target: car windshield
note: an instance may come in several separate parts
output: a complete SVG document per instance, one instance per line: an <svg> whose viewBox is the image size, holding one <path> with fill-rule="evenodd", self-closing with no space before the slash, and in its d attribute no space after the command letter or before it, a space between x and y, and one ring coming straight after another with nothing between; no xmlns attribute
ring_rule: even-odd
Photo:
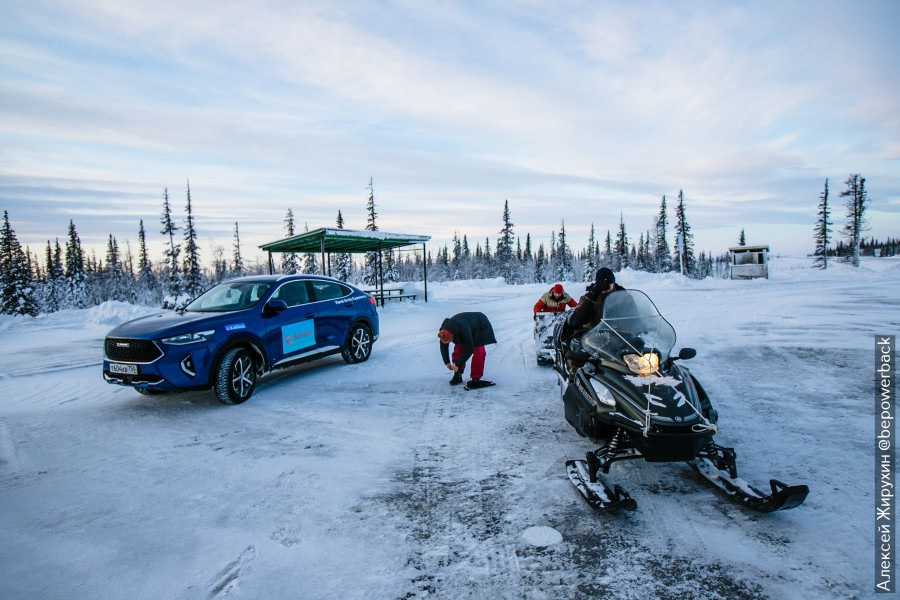
<svg viewBox="0 0 900 600"><path fill-rule="evenodd" d="M662 361L668 359L676 340L675 332L671 325L666 321L646 294L637 290L621 290L610 293L604 302L602 321L582 337L582 346L588 351L603 358L622 362L622 355L632 353L642 354L656 350Z"/></svg>
<svg viewBox="0 0 900 600"><path fill-rule="evenodd" d="M191 312L228 312L246 309L256 304L271 286L271 282L224 282L207 291L186 306L185 310Z"/></svg>

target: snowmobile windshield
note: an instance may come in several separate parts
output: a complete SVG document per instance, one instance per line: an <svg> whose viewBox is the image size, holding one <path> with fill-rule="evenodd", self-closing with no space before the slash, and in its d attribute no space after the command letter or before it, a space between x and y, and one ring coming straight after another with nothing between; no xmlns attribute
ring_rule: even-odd
<svg viewBox="0 0 900 600"><path fill-rule="evenodd" d="M619 290L609 294L604 301L602 322L582 336L582 347L592 354L604 359L622 363L626 355L632 354L643 355L654 352L658 354L660 362L667 360L676 340L675 330L662 316L647 295L637 290Z"/></svg>
<svg viewBox="0 0 900 600"><path fill-rule="evenodd" d="M186 306L185 310L189 312L229 312L246 309L256 304L269 288L272 283L264 282L224 282L210 289Z"/></svg>

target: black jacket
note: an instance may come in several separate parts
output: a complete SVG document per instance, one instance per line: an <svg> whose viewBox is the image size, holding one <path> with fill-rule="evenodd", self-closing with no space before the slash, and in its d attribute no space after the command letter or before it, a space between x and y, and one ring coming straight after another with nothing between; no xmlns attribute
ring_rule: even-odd
<svg viewBox="0 0 900 600"><path fill-rule="evenodd" d="M574 328L580 328L589 329L595 326L602 319L603 311L603 305L605 298L608 294L601 294L595 300L590 287L587 293L581 297L578 304L568 319L568 324ZM613 291L625 290L622 286L615 284Z"/></svg>
<svg viewBox="0 0 900 600"><path fill-rule="evenodd" d="M482 312L464 312L444 319L440 327L454 334L452 342L460 347L461 353L457 359L456 364L461 368L471 356L475 347L497 343L490 321ZM449 344L440 343L440 352L445 365L450 363L449 352Z"/></svg>

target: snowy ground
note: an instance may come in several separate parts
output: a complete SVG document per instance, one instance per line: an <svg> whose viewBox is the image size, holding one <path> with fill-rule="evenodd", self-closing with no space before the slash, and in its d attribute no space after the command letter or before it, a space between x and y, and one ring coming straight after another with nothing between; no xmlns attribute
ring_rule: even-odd
<svg viewBox="0 0 900 600"><path fill-rule="evenodd" d="M112 325L150 310L118 304L39 317L0 320L0 598L416 598L833 598L874 596L874 411L873 364L875 334L900 334L900 261L871 259L858 271L838 264L824 273L809 269L805 259L775 259L770 280L735 282L623 273L619 283L646 291L678 331L679 345L699 349L689 365L716 402L721 416L718 442L737 447L741 476L761 487L772 477L810 485L808 501L798 509L762 517L732 504L704 485L682 464L619 463L609 474L639 502L636 512L613 517L594 514L566 479L563 462L592 448L565 423L554 374L534 361L531 307L546 286L506 286L496 281L429 285L429 302L393 304L381 311L381 336L368 363L350 366L335 357L268 376L243 406L223 407L210 392L147 397L103 382L100 370L102 339ZM471 392L449 387L434 334L442 318L464 310L482 310L494 322L499 344L488 348L487 373L499 386ZM566 286L576 296L584 284Z"/></svg>

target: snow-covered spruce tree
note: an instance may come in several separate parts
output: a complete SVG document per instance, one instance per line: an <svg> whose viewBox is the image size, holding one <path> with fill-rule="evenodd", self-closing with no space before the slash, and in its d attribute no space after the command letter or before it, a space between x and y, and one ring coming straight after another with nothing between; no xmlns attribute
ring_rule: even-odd
<svg viewBox="0 0 900 600"><path fill-rule="evenodd" d="M472 254L467 240L467 236L464 234L462 239L461 248L462 252L461 263L461 279L472 279L474 270Z"/></svg>
<svg viewBox="0 0 900 600"><path fill-rule="evenodd" d="M101 301L112 300L127 302L132 300L127 292L124 274L122 269L120 252L117 241L112 234L109 234L106 258L106 266L99 283L101 287L100 294Z"/></svg>
<svg viewBox="0 0 900 600"><path fill-rule="evenodd" d="M11 315L38 315L38 309L35 294L35 287L30 270L27 266L26 257L9 222L8 211L4 210L4 218L2 228L0 228L0 313Z"/></svg>
<svg viewBox="0 0 900 600"><path fill-rule="evenodd" d="M582 281L588 282L594 280L596 272L599 267L598 263L599 257L596 252L597 246L595 228L593 223L591 223L588 242L587 246L584 252L584 265Z"/></svg>
<svg viewBox="0 0 900 600"><path fill-rule="evenodd" d="M673 264L677 270L681 270L683 260L684 274L690 277L696 278L696 260L693 247L693 236L690 231L690 227L686 220L684 198L683 191L680 190L676 210L676 219L675 230L677 238L681 243L676 243L675 252L673 258Z"/></svg>
<svg viewBox="0 0 900 600"><path fill-rule="evenodd" d="M378 259L377 252L366 252L364 261L363 274L363 280L366 285L374 287L377 283ZM375 200L373 182L371 176L367 188L369 192L367 203L367 224L365 229L369 231L377 231L378 229L376 222L377 213L375 210Z"/></svg>
<svg viewBox="0 0 900 600"><path fill-rule="evenodd" d="M74 222L70 220L65 252L65 297L64 308L84 308L88 306L88 291L86 283L86 275L84 254Z"/></svg>
<svg viewBox="0 0 900 600"><path fill-rule="evenodd" d="M454 231L452 242L452 252L450 262L450 279L455 281L461 279L462 263L462 248L460 239L457 231Z"/></svg>
<svg viewBox="0 0 900 600"><path fill-rule="evenodd" d="M336 253L332 255L333 271L333 275L338 279L342 281L348 281L350 277L352 264L351 255L347 253ZM336 220L336 226L339 230L344 228L344 220L339 209Z"/></svg>
<svg viewBox="0 0 900 600"><path fill-rule="evenodd" d="M510 220L510 213L508 205L508 200L505 200L502 218L503 226L500 231L500 236L497 242L497 247L495 257L495 265L499 274L503 278L506 283L511 284L516 283L513 271L513 224Z"/></svg>
<svg viewBox="0 0 900 600"><path fill-rule="evenodd" d="M746 246L746 241L745 230L741 229L739 236L738 242L738 246Z"/></svg>
<svg viewBox="0 0 900 600"><path fill-rule="evenodd" d="M192 299L196 297L201 293L203 288L202 271L199 254L199 247L197 243L197 234L192 213L192 204L189 181L186 190L186 213L184 231L184 257L183 264L184 292Z"/></svg>
<svg viewBox="0 0 900 600"><path fill-rule="evenodd" d="M827 261L828 247L831 237L831 227L833 223L830 219L829 194L829 186L828 179L826 178L823 191L820 195L820 201L818 207L817 220L814 231L815 248L814 253L816 266L822 269L827 269Z"/></svg>
<svg viewBox="0 0 900 600"><path fill-rule="evenodd" d="M163 294L171 297L176 298L181 294L183 288L179 265L179 260L181 249L180 245L174 243L175 234L179 229L173 220L169 200L167 188L164 188L164 195L163 212L160 220L163 227L161 234L169 237L169 245L164 251L167 266L163 284Z"/></svg>
<svg viewBox="0 0 900 600"><path fill-rule="evenodd" d="M284 274L294 274L298 272L298 259L296 253L290 252L285 252L281 254L281 272ZM285 231L286 237L292 237L296 234L294 215L292 208L288 208L284 221L285 225Z"/></svg>
<svg viewBox="0 0 900 600"><path fill-rule="evenodd" d="M555 275L556 280L561 281L570 281L574 280L574 275L573 254L567 242L564 220L562 221L560 231L558 236L556 256L557 260Z"/></svg>
<svg viewBox="0 0 900 600"><path fill-rule="evenodd" d="M612 241L611 233L608 229L605 240L604 249L601 255L600 266L603 267L612 268L614 263Z"/></svg>
<svg viewBox="0 0 900 600"><path fill-rule="evenodd" d="M525 245L522 252L522 265L523 283L534 283L534 257L532 249L532 243L530 233L526 233Z"/></svg>
<svg viewBox="0 0 900 600"><path fill-rule="evenodd" d="M142 304L151 305L156 305L160 302L159 285L156 276L153 271L147 246L146 237L143 220L140 220L138 236L139 242L138 270L137 277L138 286L137 297L137 301Z"/></svg>
<svg viewBox="0 0 900 600"><path fill-rule="evenodd" d="M43 292L40 297L43 301L40 307L41 312L55 312L61 308L65 299L65 279L61 248L57 237L52 247L48 239L45 260L46 266L43 287Z"/></svg>
<svg viewBox="0 0 900 600"><path fill-rule="evenodd" d="M535 258L533 276L534 282L538 283L542 283L546 282L546 275L545 271L546 263L546 258L543 243L540 243Z"/></svg>
<svg viewBox="0 0 900 600"><path fill-rule="evenodd" d="M620 212L620 223L614 246L614 265L613 270L618 271L630 266L629 245L625 226L622 214Z"/></svg>
<svg viewBox="0 0 900 600"><path fill-rule="evenodd" d="M231 267L230 269L232 277L241 277L244 273L244 262L242 257L238 223L236 220L234 227L233 247Z"/></svg>
<svg viewBox="0 0 900 600"><path fill-rule="evenodd" d="M672 270L672 262L670 254L670 250L667 241L667 227L668 223L666 198L663 194L661 202L660 209L655 222L655 253L654 260L655 272L668 272Z"/></svg>
<svg viewBox="0 0 900 600"><path fill-rule="evenodd" d="M844 229L851 255L851 265L859 267L860 246L862 238L862 232L868 229L868 224L865 215L868 203L865 187L865 179L858 174L851 174L845 182L846 188L840 195L847 198L847 220Z"/></svg>

